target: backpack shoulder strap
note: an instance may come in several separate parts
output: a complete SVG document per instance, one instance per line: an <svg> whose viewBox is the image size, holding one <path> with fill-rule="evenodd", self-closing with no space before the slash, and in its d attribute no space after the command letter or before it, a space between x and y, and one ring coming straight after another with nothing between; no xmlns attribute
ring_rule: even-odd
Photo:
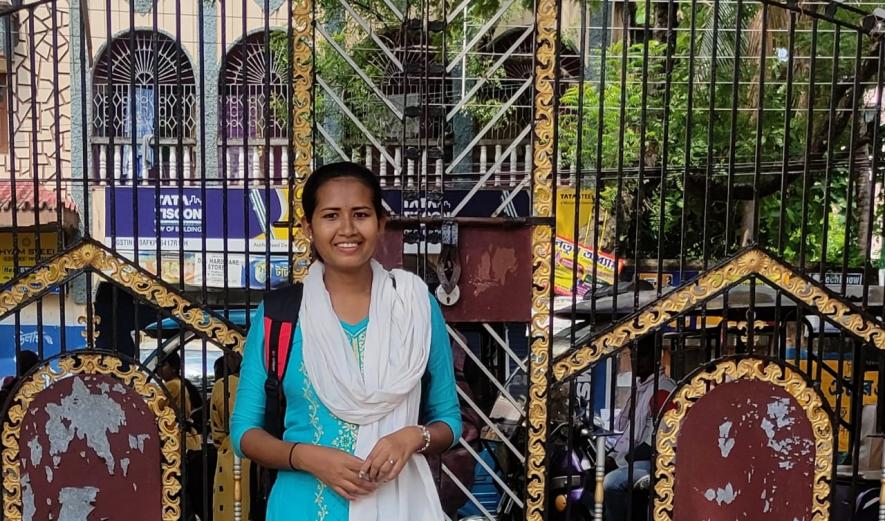
<svg viewBox="0 0 885 521"><path fill-rule="evenodd" d="M278 381L282 381L286 369L303 293L303 286L300 282L292 285L276 289L266 294L264 300L265 361L269 376L275 374Z"/></svg>

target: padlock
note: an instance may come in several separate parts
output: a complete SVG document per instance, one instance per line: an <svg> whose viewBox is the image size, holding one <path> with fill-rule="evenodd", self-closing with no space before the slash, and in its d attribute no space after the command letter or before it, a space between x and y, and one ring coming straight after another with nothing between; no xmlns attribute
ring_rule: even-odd
<svg viewBox="0 0 885 521"><path fill-rule="evenodd" d="M456 304L460 298L460 290L457 285L452 288L451 292L446 292L445 288L440 284L436 289L435 294L439 302L443 305L448 306L452 306Z"/></svg>

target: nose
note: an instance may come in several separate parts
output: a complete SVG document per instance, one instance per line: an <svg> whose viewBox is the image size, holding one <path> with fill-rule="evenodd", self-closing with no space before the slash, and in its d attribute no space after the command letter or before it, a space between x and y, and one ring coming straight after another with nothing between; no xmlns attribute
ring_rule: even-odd
<svg viewBox="0 0 885 521"><path fill-rule="evenodd" d="M356 233L356 229L353 217L348 215L342 219L342 224L341 233L345 235L351 235Z"/></svg>

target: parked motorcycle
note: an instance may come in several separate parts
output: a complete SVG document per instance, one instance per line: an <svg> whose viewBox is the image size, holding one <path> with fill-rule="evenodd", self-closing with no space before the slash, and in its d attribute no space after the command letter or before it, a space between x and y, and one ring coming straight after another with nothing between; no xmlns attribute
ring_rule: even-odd
<svg viewBox="0 0 885 521"><path fill-rule="evenodd" d="M550 497L548 518L552 521L589 521L593 519L594 497L596 481L596 450L594 440L591 435L593 430L586 416L581 415L575 418L571 425L564 422L555 426L550 435L550 463L548 476L549 484L548 492Z"/></svg>

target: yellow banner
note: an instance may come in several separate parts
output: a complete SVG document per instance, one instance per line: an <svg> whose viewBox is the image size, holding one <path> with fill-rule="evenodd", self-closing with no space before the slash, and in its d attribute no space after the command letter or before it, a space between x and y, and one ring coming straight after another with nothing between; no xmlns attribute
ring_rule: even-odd
<svg viewBox="0 0 885 521"><path fill-rule="evenodd" d="M820 382L821 392L831 407L835 410L836 406L836 379L833 374L839 374L839 360L825 360L824 365L829 368L832 372L822 368ZM862 405L876 405L879 384L877 371L866 371L864 375ZM840 416L846 422L850 421L851 394L848 389L844 389L840 407ZM844 427L839 430L839 452L846 452L849 448L850 431ZM806 360L802 360L799 367L808 374L817 377L817 366L815 362L811 362L811 372L806 371L810 363ZM852 369L852 362L845 360L843 364L842 375L845 380L851 381Z"/></svg>
<svg viewBox="0 0 885 521"><path fill-rule="evenodd" d="M35 233L26 231L17 233L16 242L14 242L12 232L0 232L0 283L5 283L11 280L16 276L15 269L15 261L17 256L19 273L35 266L37 255L37 243ZM58 236L56 232L40 232L40 259L45 259L57 253L57 242Z"/></svg>
<svg viewBox="0 0 885 521"><path fill-rule="evenodd" d="M556 223L556 237L574 243L575 219L578 218L578 242L588 244L592 241L593 227L593 207L595 194L592 190L581 189L580 206L578 210L576 188L560 188L557 192ZM600 221L604 217L600 215Z"/></svg>
<svg viewBox="0 0 885 521"><path fill-rule="evenodd" d="M596 252L591 245L594 231L594 192L590 190L581 190L579 207L575 188L564 188L557 191L554 291L559 295L570 295L575 291L581 298L592 288L594 277L598 283L605 285L613 284L624 261L616 263L613 255L603 251ZM577 218L578 236L576 242L574 233ZM603 228L603 215L599 215L601 231ZM576 275L576 279L573 285L573 279Z"/></svg>

